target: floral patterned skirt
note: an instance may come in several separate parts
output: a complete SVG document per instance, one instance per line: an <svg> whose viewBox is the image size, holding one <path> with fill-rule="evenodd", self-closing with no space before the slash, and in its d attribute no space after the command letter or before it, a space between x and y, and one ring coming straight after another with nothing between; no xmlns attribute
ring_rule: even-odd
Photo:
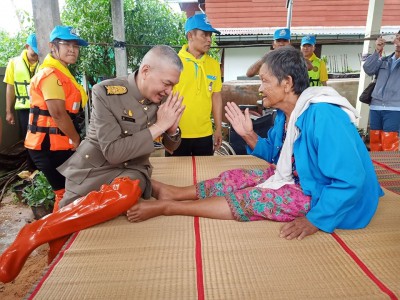
<svg viewBox="0 0 400 300"><path fill-rule="evenodd" d="M272 166L264 170L256 169L251 170L241 169L228 170L222 173L216 178L211 179L200 182L196 185L196 192L199 199L214 197L225 197L231 209L233 215L236 220L241 221L271 220L275 221L286 222L291 221L298 217L304 216L309 211L311 198L303 193L301 187L296 184L287 184L276 190L255 187L259 184L262 183L275 173Z"/></svg>

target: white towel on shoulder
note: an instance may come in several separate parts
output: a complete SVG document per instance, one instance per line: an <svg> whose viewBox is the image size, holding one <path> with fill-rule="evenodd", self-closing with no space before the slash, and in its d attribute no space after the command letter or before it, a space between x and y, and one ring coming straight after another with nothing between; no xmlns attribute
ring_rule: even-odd
<svg viewBox="0 0 400 300"><path fill-rule="evenodd" d="M292 173L292 164L293 146L295 141L299 135L299 130L295 125L296 121L309 106L312 103L331 103L339 106L349 115L351 122L355 123L357 118L359 118L359 113L349 102L346 98L342 97L336 90L331 87L309 87L301 94L287 124L287 129L286 136L277 165L274 175L269 178L264 182L256 186L261 188L278 189L286 184L294 184L294 181Z"/></svg>

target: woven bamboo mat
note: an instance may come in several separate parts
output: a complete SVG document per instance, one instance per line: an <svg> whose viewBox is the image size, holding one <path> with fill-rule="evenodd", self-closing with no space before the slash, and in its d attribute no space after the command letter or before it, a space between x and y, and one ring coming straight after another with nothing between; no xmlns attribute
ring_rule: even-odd
<svg viewBox="0 0 400 300"><path fill-rule="evenodd" d="M238 155L234 156L211 156L195 157L196 165L196 173L197 181L199 181L218 176L221 172L232 169L244 168L245 169L264 169L268 167L268 165L265 161L255 157L247 155Z"/></svg>
<svg viewBox="0 0 400 300"><path fill-rule="evenodd" d="M382 152L369 152L374 165L380 184L387 189L400 195L400 151L390 152L386 152L380 151Z"/></svg>
<svg viewBox="0 0 400 300"><path fill-rule="evenodd" d="M377 215L367 229L352 231L338 231L334 236L320 232L301 241L286 241L278 237L280 223L263 221L246 223L186 217L160 217L137 224L131 224L121 217L80 232L53 269L46 274L32 295L34 299L290 299L384 299L400 297L400 217L400 204L398 195L389 192L381 199ZM264 161L248 156L173 158L153 158L154 178L171 184L184 185L217 175L224 170L239 167L249 168L266 167Z"/></svg>
<svg viewBox="0 0 400 300"><path fill-rule="evenodd" d="M360 249L371 249L360 258L367 263L364 269L371 265L372 275L378 274L375 283L342 247L333 236L320 232L302 241L287 241L279 238L279 229L283 224L272 222L258 222L240 223L233 221L225 221L201 219L200 224L201 228L205 299L288 299L292 298L303 299L339 299L347 298L372 299L387 298L392 290L400 298L400 265L400 211L399 196L386 190L386 195L381 201L376 218L367 229L352 231L340 231L335 237L340 238L345 233L346 240L350 237L359 242L355 255L356 257ZM216 176L222 171L232 168L264 168L266 163L261 160L247 156L223 158L196 157L197 180L202 180L211 176ZM381 290L384 286L391 290L386 293ZM365 238L366 232L377 233Z"/></svg>
<svg viewBox="0 0 400 300"><path fill-rule="evenodd" d="M388 166L392 169L400 173L400 151L381 151L379 152L370 152L371 159L376 162L385 164Z"/></svg>
<svg viewBox="0 0 400 300"><path fill-rule="evenodd" d="M380 204L377 216L367 229L352 231L339 230L337 234L354 252L355 256L361 260L361 265L345 251L332 235L320 232L300 241L288 241L278 238L280 223L262 221L245 223L204 219L200 223L201 231L205 294L207 299L389 299L388 294L400 297L400 204L395 194L388 192ZM372 274L372 278L364 271L366 267ZM381 284L389 290L385 292L380 289Z"/></svg>
<svg viewBox="0 0 400 300"><path fill-rule="evenodd" d="M377 212L369 225L364 230L353 231L337 230L337 234L364 264L366 268L376 275L378 279L388 288L392 290L399 299L400 297L400 196L385 189L385 196L381 198Z"/></svg>
<svg viewBox="0 0 400 300"><path fill-rule="evenodd" d="M79 233L70 248L66 250L63 257L55 266L38 291L34 295L34 299L175 299L178 295L183 299L194 299L196 295L196 270L193 256L194 250L193 219L188 217L157 218L138 224L130 224L123 216L103 224L90 228Z"/></svg>
<svg viewBox="0 0 400 300"><path fill-rule="evenodd" d="M28 298L31 299L177 299L177 295L182 299L196 299L196 267L194 257L194 242L193 217L161 217L152 219L142 223L131 224L121 217L79 232L72 244L64 253L61 259L50 268ZM155 158L153 174L153 178L169 184L180 185L189 185L193 183L192 159L188 157L180 158L164 158Z"/></svg>

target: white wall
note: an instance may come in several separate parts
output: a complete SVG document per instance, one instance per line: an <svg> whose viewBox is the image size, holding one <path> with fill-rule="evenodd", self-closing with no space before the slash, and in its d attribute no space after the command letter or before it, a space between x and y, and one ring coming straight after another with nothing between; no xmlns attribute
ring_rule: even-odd
<svg viewBox="0 0 400 300"><path fill-rule="evenodd" d="M354 71L359 72L361 68L361 64L359 55L362 56L363 45L323 45L322 47L321 56L328 56L328 72L346 72L346 64L344 61L345 57L347 57L347 71ZM387 44L385 47L386 56L394 52L394 44ZM335 59L336 61L336 67L335 64Z"/></svg>
<svg viewBox="0 0 400 300"><path fill-rule="evenodd" d="M225 49L224 68L224 81L236 80L238 76L245 76L247 70L253 63L264 55L269 49L268 45L264 47L236 48L229 48ZM323 45L322 48L321 54L328 57L328 72L360 71L360 60L359 55L361 55L363 47L362 45ZM385 51L387 55L393 53L394 49L394 44L387 44L385 47Z"/></svg>
<svg viewBox="0 0 400 300"><path fill-rule="evenodd" d="M224 68L224 81L236 80L238 76L246 76L246 72L249 67L256 61L260 58L269 50L269 46L263 47L239 48L229 48L225 49Z"/></svg>
<svg viewBox="0 0 400 300"><path fill-rule="evenodd" d="M321 56L327 56L328 60L327 66L328 72L333 73L349 72L351 71L356 72L360 71L360 57L362 52L363 46L361 45L323 45L322 47Z"/></svg>

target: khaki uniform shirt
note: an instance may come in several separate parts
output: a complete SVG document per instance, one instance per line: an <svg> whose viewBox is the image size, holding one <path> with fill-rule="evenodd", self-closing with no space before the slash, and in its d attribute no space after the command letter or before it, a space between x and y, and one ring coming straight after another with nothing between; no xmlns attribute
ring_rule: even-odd
<svg viewBox="0 0 400 300"><path fill-rule="evenodd" d="M156 122L156 114L159 106L146 99L140 94L135 81L136 71L134 74L104 81L94 86L92 92L93 97L91 116L86 138L80 144L73 156L58 168L59 172L66 177L66 192L59 206L64 206L94 190L98 190L102 184L109 184L117 177L127 176L133 179L140 179L140 186L143 192L142 197L146 199L151 196L151 184L150 179L152 172L152 166L149 160L150 154L155 150L152 136L148 128ZM180 135L172 137L165 133L163 137L163 142L166 147L173 151L180 145Z"/></svg>

